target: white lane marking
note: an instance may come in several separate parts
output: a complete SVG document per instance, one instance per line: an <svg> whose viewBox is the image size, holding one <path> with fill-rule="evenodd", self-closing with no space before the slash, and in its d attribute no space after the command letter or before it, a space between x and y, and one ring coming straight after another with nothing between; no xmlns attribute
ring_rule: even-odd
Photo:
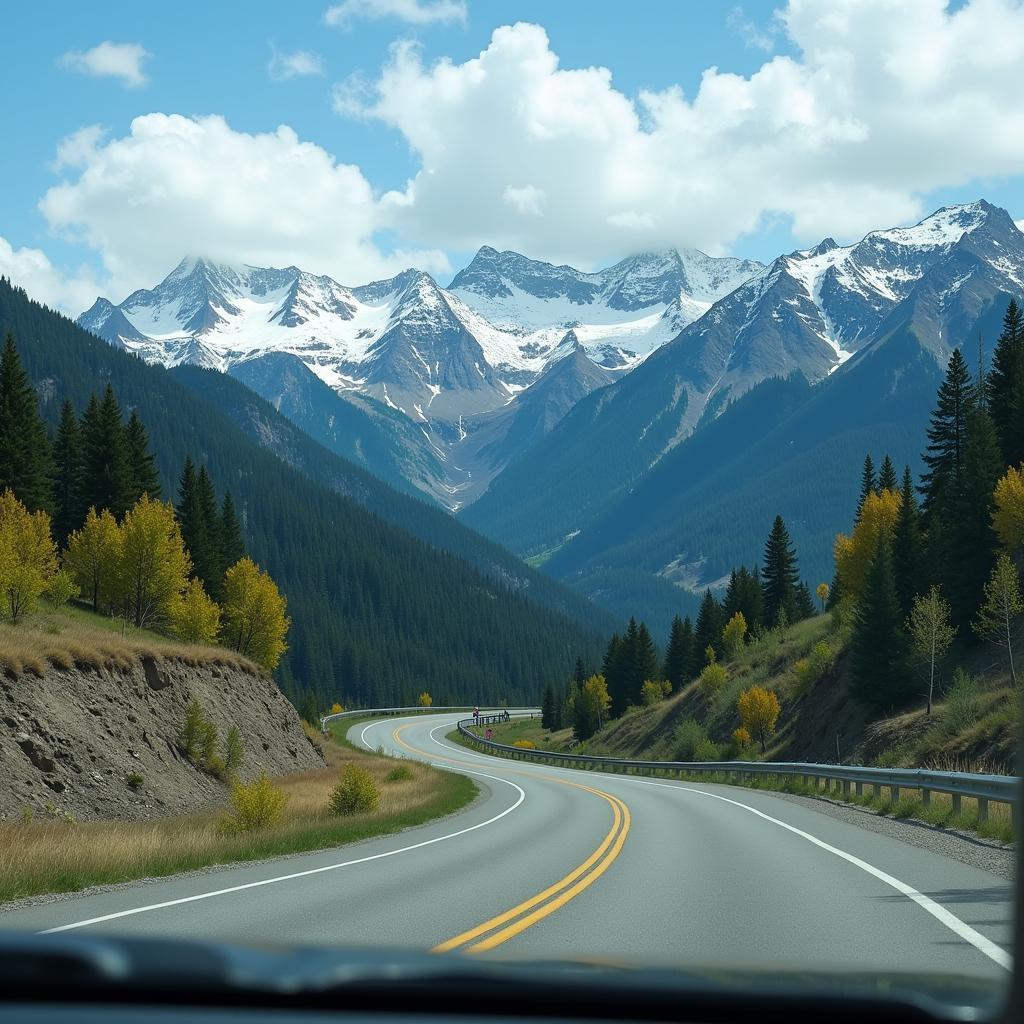
<svg viewBox="0 0 1024 1024"><path fill-rule="evenodd" d="M1007 951L959 918L937 902L913 887L856 856L831 845L803 830L736 800L690 786L645 780L613 773L582 771L578 769L555 768L559 770L592 776L598 774L606 778L617 779L631 783L688 792L734 805L801 837L816 846L850 863L888 885L912 901L959 937L973 946L984 955L1003 968L1012 970L1013 958ZM465 751L473 756L495 760L495 758L472 751ZM441 746L449 746L435 739L432 730L429 736Z"/></svg>
<svg viewBox="0 0 1024 1024"><path fill-rule="evenodd" d="M230 887L100 916L43 930L40 934L49 934L67 931L126 917L273 884L305 877L381 859L416 850L467 834L495 823L518 808L526 798L526 792L514 782L488 773L466 769L459 769L464 772L509 785L517 791L518 797L513 804L498 814L484 821L448 834L397 849L356 859Z"/></svg>

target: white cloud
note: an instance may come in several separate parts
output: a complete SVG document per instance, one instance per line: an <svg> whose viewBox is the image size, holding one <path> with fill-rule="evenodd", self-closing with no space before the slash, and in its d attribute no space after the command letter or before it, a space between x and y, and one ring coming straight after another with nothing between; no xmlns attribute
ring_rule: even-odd
<svg viewBox="0 0 1024 1024"><path fill-rule="evenodd" d="M464 250L485 243L583 264L642 247L687 243L719 252L769 221L790 220L799 239L812 242L827 234L849 240L876 226L908 222L925 212L922 197L934 190L1024 173L1024 109L1018 101L1024 54L1024 7L1012 0L973 0L951 11L943 0L792 0L777 18L796 56L774 56L748 78L709 67L692 97L675 87L631 97L614 88L611 72L601 67L562 69L542 27L522 23L497 29L481 55L459 64L447 58L428 66L413 43L399 43L375 82L344 85L335 93L339 110L388 123L402 134L421 165L405 189L382 197L397 230L407 240ZM526 183L544 195L544 216L526 216L510 197Z"/></svg>
<svg viewBox="0 0 1024 1024"><path fill-rule="evenodd" d="M542 216L544 203L546 197L544 191L532 185L527 185L522 187L507 187L503 194L503 201L520 214L531 216Z"/></svg>
<svg viewBox="0 0 1024 1024"><path fill-rule="evenodd" d="M313 52L302 50L297 50L290 53L281 53L272 46L272 52L267 68L269 77L275 81L286 81L297 77L322 76L324 73L320 56Z"/></svg>
<svg viewBox="0 0 1024 1024"><path fill-rule="evenodd" d="M346 26L357 20L379 20L391 18L413 25L422 25L433 23L466 22L467 6L464 0L344 0L328 8L324 16L325 23L332 26Z"/></svg>
<svg viewBox="0 0 1024 1024"><path fill-rule="evenodd" d="M87 268L82 268L71 276L66 276L54 267L43 251L26 247L15 249L7 239L0 237L0 274L26 290L30 297L74 316L89 306L100 292L101 288Z"/></svg>
<svg viewBox="0 0 1024 1024"><path fill-rule="evenodd" d="M143 70L143 64L152 55L137 43L116 43L105 41L86 51L68 51L58 60L61 66L73 71L95 77L114 77L120 79L123 85L130 88L136 88L145 85L148 79Z"/></svg>
<svg viewBox="0 0 1024 1024"><path fill-rule="evenodd" d="M726 25L738 34L748 48L758 49L766 53L771 52L775 46L776 27L763 28L747 17L742 6L736 6L730 10L726 18Z"/></svg>
<svg viewBox="0 0 1024 1024"><path fill-rule="evenodd" d="M69 178L48 190L38 205L54 231L85 243L99 254L110 279L115 302L135 287L151 286L188 253L219 260L269 266L298 265L307 270L328 273L346 283L361 283L415 264L440 273L449 269L445 256L435 251L381 253L372 238L382 223L381 210L369 184L357 167L339 162L321 147L301 140L287 125L258 136L234 131L221 116L189 117L153 113L136 118L127 137L106 140L93 128L86 128L61 144L57 159Z"/></svg>

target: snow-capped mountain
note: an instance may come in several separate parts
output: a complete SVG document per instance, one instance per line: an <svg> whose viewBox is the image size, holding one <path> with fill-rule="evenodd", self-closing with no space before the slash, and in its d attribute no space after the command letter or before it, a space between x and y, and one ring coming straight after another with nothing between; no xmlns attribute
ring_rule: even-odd
<svg viewBox="0 0 1024 1024"><path fill-rule="evenodd" d="M832 393L845 387L847 416L843 427L822 422L815 431L867 428L857 409L870 409L869 395L858 405L845 382L855 377L859 388L870 387L885 395L911 391L911 382L929 376L923 387L930 404L934 394L931 377L942 373L954 345L977 347L979 332L991 342L1008 299L1024 294L1024 236L1006 211L981 201L940 210L911 227L872 232L856 244L840 248L829 238L813 248L784 255L725 297L624 377L580 401L546 437L499 474L482 497L464 513L469 523L518 553L550 552L595 521L659 462L741 397L763 382L797 373L814 385L808 393ZM912 434L918 438L923 424L914 424ZM870 361L871 373L859 368Z"/></svg>

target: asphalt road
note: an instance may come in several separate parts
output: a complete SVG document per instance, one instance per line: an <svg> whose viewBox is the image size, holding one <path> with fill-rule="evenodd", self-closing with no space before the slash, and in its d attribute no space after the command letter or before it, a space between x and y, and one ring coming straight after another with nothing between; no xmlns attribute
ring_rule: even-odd
<svg viewBox="0 0 1024 1024"><path fill-rule="evenodd" d="M480 800L459 814L407 832L333 850L120 888L0 914L0 927L202 937L228 940L403 946L519 958L589 958L708 966L1007 975L1014 897L1012 885L994 875L766 793L556 768L491 758L452 744L446 738L458 715L439 715L353 726L352 740L472 774L484 792Z"/></svg>

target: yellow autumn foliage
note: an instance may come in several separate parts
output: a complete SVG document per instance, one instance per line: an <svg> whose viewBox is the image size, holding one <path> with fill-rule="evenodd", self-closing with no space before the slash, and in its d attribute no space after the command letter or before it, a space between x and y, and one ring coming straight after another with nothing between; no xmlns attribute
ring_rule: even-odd
<svg viewBox="0 0 1024 1024"><path fill-rule="evenodd" d="M892 539L901 503L901 495L898 491L885 490L880 494L870 493L865 500L860 517L851 535L839 534L835 540L834 553L836 569L843 588L842 592L857 601L862 597L866 583L869 567L881 537Z"/></svg>

